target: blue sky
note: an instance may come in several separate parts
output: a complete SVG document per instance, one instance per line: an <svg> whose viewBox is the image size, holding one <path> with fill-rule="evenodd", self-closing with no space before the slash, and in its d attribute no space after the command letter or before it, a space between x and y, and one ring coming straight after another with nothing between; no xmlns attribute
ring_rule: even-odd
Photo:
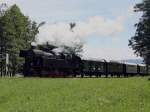
<svg viewBox="0 0 150 112"><path fill-rule="evenodd" d="M134 24L139 21L138 20L140 16L138 15L140 14L133 13L132 8L135 4L141 2L141 0L1 0L1 2L5 2L9 5L16 4L20 7L24 14L28 16L33 20L38 21L36 22L46 21L46 24L49 25L56 23L82 22L83 23L89 24L87 21L91 18L95 17L96 16L104 18L107 22L99 28L103 29L103 27L107 26L104 30L100 31L101 34L92 33L92 34L87 36L86 38L84 37L85 44L83 56L85 57L100 58L104 58L109 60L128 59L132 59L137 58L133 53L133 52L128 46L128 39L130 39L130 37L134 35L135 31ZM111 35L107 35L107 31L111 32L109 28L109 27L113 27L118 29L118 27L122 29L118 30L114 30L113 32L115 31L116 34L112 36ZM119 22L117 27L117 25L111 26L108 21L112 21L117 24L117 18L120 18L119 17L123 18L122 22ZM101 26L100 22L98 26ZM42 37L44 34L43 32Z"/></svg>

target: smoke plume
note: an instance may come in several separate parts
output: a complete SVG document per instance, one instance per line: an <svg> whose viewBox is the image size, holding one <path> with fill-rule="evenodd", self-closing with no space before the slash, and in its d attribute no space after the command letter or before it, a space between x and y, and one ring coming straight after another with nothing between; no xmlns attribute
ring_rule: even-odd
<svg viewBox="0 0 150 112"><path fill-rule="evenodd" d="M37 43L41 44L42 43L48 42L52 44L59 45L57 46L63 45L72 46L77 43L84 43L85 39L91 36L108 37L114 37L123 31L122 19L124 18L119 17L114 20L105 19L105 18L100 16L96 16L90 18L84 22L82 21L76 22L76 24L71 30L70 24L68 23L60 23L50 24L44 25L44 26L40 28L40 32L37 38Z"/></svg>

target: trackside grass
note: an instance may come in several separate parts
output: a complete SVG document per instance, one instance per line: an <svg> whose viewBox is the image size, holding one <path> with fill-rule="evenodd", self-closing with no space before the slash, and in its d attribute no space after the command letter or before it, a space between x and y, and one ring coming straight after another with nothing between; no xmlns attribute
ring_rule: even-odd
<svg viewBox="0 0 150 112"><path fill-rule="evenodd" d="M4 78L0 79L0 112L150 112L150 81L146 80L149 78L109 78L108 79L102 78L95 78L87 79L89 78L79 79L81 78L74 79L70 78L62 79L51 79L29 78Z"/></svg>

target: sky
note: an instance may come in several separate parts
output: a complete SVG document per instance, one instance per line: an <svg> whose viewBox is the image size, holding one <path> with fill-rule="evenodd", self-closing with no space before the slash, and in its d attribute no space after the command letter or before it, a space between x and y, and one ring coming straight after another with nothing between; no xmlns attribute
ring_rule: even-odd
<svg viewBox="0 0 150 112"><path fill-rule="evenodd" d="M71 46L76 44L74 43L84 43L84 48L83 57L87 58L91 58L111 60L140 59L132 52L134 52L128 45L128 41L135 33L135 29L134 24L137 23L141 15L133 11L133 8L136 3L139 3L143 0L0 0L0 3L5 2L9 6L13 4L17 4L25 15L30 17L30 19L35 21L39 23L45 20L46 24L40 28L40 32L37 36L37 42L40 43L47 41L53 42L53 43L57 42L62 44L66 44ZM76 26L74 27L73 31L70 31L69 22L75 22Z"/></svg>

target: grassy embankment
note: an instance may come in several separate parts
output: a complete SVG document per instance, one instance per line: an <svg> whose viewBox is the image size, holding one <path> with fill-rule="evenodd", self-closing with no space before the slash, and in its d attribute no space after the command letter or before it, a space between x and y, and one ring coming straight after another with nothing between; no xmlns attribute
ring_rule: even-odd
<svg viewBox="0 0 150 112"><path fill-rule="evenodd" d="M29 78L31 79L25 78L11 78L13 79L6 78L2 78L0 81L0 112L150 112L150 81L147 80L147 78L111 78L107 79L103 78L97 79L96 78L90 79L87 78L83 79L70 79L72 78L64 79L49 79Z"/></svg>

